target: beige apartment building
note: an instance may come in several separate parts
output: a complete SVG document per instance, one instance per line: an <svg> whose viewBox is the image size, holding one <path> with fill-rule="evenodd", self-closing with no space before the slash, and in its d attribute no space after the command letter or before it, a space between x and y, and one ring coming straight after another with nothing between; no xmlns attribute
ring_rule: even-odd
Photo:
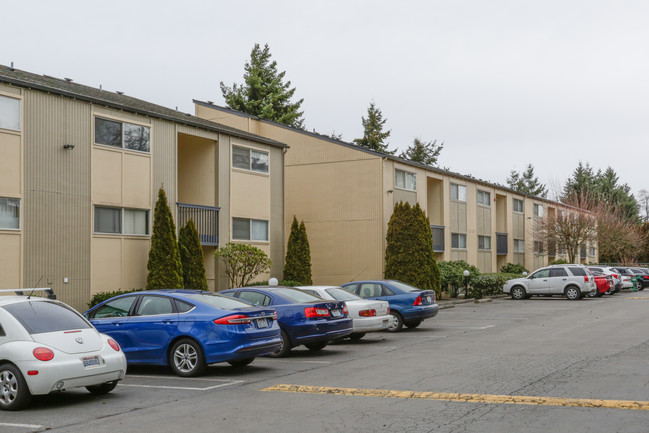
<svg viewBox="0 0 649 433"><path fill-rule="evenodd" d="M286 145L278 141L139 100L122 94L77 84L69 79L59 79L0 66L0 288L52 287L60 299L83 311L92 294L100 291L145 288L154 209L159 188L164 187L178 229L191 218L196 222L202 245L209 285L213 289L225 288L228 280L212 255L216 248L230 241L252 243L266 252L273 261L272 274L282 273L285 247L284 172Z"/></svg>
<svg viewBox="0 0 649 433"><path fill-rule="evenodd" d="M530 271L566 256L535 237L535 226L544 215L551 215L559 211L574 211L557 202L521 194L508 188L449 171L422 165L303 130L289 127L205 102L194 100L196 116L285 143L289 146L285 159L286 188L285 193L285 232L288 236L293 215L306 224L311 249L314 284L340 284L358 279L383 277L387 226L395 204L400 201L419 204L427 212L432 228L437 261L464 260L478 267L483 272L496 272L505 263L521 263ZM596 245L583 245L581 257L583 263L597 261Z"/></svg>

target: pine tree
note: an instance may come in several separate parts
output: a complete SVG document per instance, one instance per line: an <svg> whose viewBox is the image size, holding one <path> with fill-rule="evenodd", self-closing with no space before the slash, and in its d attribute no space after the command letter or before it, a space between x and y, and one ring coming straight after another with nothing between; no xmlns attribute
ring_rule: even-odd
<svg viewBox="0 0 649 433"><path fill-rule="evenodd" d="M304 222L298 223L298 219L294 216L287 245L287 252L285 260L283 279L286 280L299 282L304 285L312 285L312 280L311 267L310 248L305 227Z"/></svg>
<svg viewBox="0 0 649 433"><path fill-rule="evenodd" d="M431 142L424 142L419 138L415 138L412 146L409 147L406 151L401 153L400 157L411 161L416 162L430 166L436 166L439 155L443 149L444 143L437 145L435 140Z"/></svg>
<svg viewBox="0 0 649 433"><path fill-rule="evenodd" d="M303 113L300 109L303 99L296 102L290 102L296 89L291 87L291 81L284 83L285 71L277 73L277 61L271 61L271 54L267 43L262 50L259 44L255 44L251 54L250 61L245 63L244 84L240 85L234 84L230 88L221 81L220 86L224 98L228 107L249 114L297 128L303 128Z"/></svg>
<svg viewBox="0 0 649 433"><path fill-rule="evenodd" d="M541 183L534 173L534 168L532 164L528 164L525 171L523 173L519 173L513 169L510 173L510 176L507 180L508 186L512 189L522 193L546 198L547 194L547 189L545 185Z"/></svg>
<svg viewBox="0 0 649 433"><path fill-rule="evenodd" d="M362 117L362 123L364 130L363 138L358 139L354 139L354 143L360 146L384 153L393 154L394 151L388 150L388 143L383 143L389 136L391 131L383 132L384 123L388 120L383 118L382 112L376 107L374 102L371 102L368 111L368 118Z"/></svg>
<svg viewBox="0 0 649 433"><path fill-rule="evenodd" d="M176 231L175 226L164 189L160 188L154 213L153 232L151 239L151 246L147 266L148 271L146 288L149 290L166 289L174 289L183 288L182 268L178 244L176 238Z"/></svg>
<svg viewBox="0 0 649 433"><path fill-rule="evenodd" d="M185 289L202 290L207 290L208 288L202 252L199 235L193 220L190 219L185 226L180 229L178 242L182 266L184 287Z"/></svg>

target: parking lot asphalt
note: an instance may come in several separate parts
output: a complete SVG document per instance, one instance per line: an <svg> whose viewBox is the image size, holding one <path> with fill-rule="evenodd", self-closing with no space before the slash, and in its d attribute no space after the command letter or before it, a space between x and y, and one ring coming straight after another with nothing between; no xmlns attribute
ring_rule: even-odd
<svg viewBox="0 0 649 433"><path fill-rule="evenodd" d="M649 292L627 292L608 297L570 301L557 297L516 301L500 297L489 302L448 304L435 318L397 334L373 333L354 343L348 340L336 343L315 354L299 346L283 359L260 358L248 367L237 369L224 365L211 366L205 376L198 378L178 378L165 368L130 368L125 380L109 395L96 397L80 389L36 398L30 408L20 412L4 412L0 419L0 432L74 431L111 432L174 432L188 430L195 432L259 432L264 431L301 432L375 432L379 431L416 432L648 432L649 406L649 328L646 317L649 310Z"/></svg>

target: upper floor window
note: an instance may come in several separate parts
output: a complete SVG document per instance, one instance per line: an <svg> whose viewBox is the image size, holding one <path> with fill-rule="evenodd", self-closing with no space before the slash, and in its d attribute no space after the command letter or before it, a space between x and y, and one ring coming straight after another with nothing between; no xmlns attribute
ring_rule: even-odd
<svg viewBox="0 0 649 433"><path fill-rule="evenodd" d="M258 150L232 145L232 167L263 173L269 173L269 156L268 152L263 152Z"/></svg>
<svg viewBox="0 0 649 433"><path fill-rule="evenodd" d="M0 229L20 229L20 199L12 198L0 197Z"/></svg>
<svg viewBox="0 0 649 433"><path fill-rule="evenodd" d="M20 100L18 99L4 96L0 96L0 129L5 129L19 131L21 130L20 113Z"/></svg>
<svg viewBox="0 0 649 433"><path fill-rule="evenodd" d="M489 236L485 236L479 235L478 238L478 249L481 250L491 250L491 237Z"/></svg>
<svg viewBox="0 0 649 433"><path fill-rule="evenodd" d="M544 252L544 246L543 241L534 241L534 252L540 254Z"/></svg>
<svg viewBox="0 0 649 433"><path fill-rule="evenodd" d="M233 218L232 227L232 238L236 240L267 241L269 240L268 221L243 218Z"/></svg>
<svg viewBox="0 0 649 433"><path fill-rule="evenodd" d="M515 254L516 253L524 253L525 249L524 240L520 239L513 239L514 243L513 245Z"/></svg>
<svg viewBox="0 0 649 433"><path fill-rule="evenodd" d="M105 145L132 150L146 152L150 152L150 129L149 127L95 117L95 143Z"/></svg>
<svg viewBox="0 0 649 433"><path fill-rule="evenodd" d="M105 207L96 206L94 217L94 233L111 234L140 235L149 235L149 210L128 209Z"/></svg>
<svg viewBox="0 0 649 433"><path fill-rule="evenodd" d="M513 199L513 211L516 213L523 213L524 211L524 204L523 200L515 199Z"/></svg>
<svg viewBox="0 0 649 433"><path fill-rule="evenodd" d="M404 170L395 169L395 187L397 188L404 189L412 191L416 191L416 174L414 173L403 171Z"/></svg>
<svg viewBox="0 0 649 433"><path fill-rule="evenodd" d="M461 249L465 249L467 248L466 243L466 234L452 233L451 236L451 246L452 248Z"/></svg>
<svg viewBox="0 0 649 433"><path fill-rule="evenodd" d="M490 193L488 192L478 190L477 193L477 203L486 206L490 206Z"/></svg>
<svg viewBox="0 0 649 433"><path fill-rule="evenodd" d="M539 204L534 204L534 216L541 217L545 216L544 215L544 213L543 206Z"/></svg>
<svg viewBox="0 0 649 433"><path fill-rule="evenodd" d="M459 185L451 183L450 186L451 195L451 199L454 200L466 202L466 190L467 192L466 186Z"/></svg>

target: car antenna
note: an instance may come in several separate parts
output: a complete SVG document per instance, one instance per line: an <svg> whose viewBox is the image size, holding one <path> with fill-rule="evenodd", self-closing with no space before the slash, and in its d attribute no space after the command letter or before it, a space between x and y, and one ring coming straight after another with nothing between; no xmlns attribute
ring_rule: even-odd
<svg viewBox="0 0 649 433"><path fill-rule="evenodd" d="M365 271L370 266L368 266L362 270L355 275L350 281L350 282L355 281L358 276L359 275Z"/></svg>
<svg viewBox="0 0 649 433"><path fill-rule="evenodd" d="M43 277L43 275L41 275L41 276L31 292L28 296L27 299L30 299L31 295L34 293L36 286L37 288L39 284Z"/></svg>

